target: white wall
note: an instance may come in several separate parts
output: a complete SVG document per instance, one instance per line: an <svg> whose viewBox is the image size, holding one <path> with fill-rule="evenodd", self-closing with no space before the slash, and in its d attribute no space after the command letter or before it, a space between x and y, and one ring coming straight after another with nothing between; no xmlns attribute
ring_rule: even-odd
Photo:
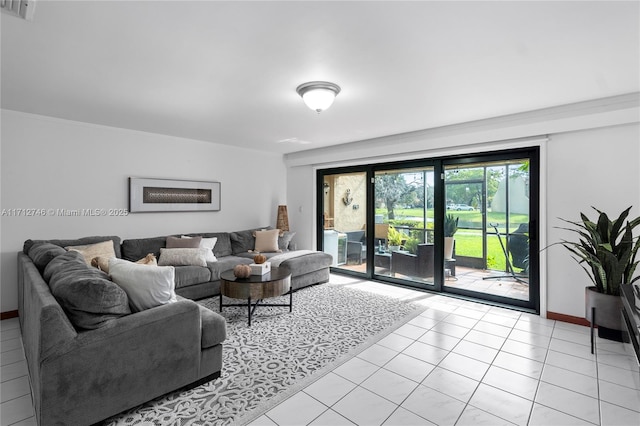
<svg viewBox="0 0 640 426"><path fill-rule="evenodd" d="M288 211L291 230L296 232L295 239L295 243L298 249L315 249L315 224L316 216L315 207L316 203L315 198L315 185L316 177L313 168L309 167L297 167L288 169L287 178L287 197L289 204Z"/></svg>
<svg viewBox="0 0 640 426"><path fill-rule="evenodd" d="M230 231L275 224L278 204L286 204L286 168L280 155L237 148L231 146L75 122L34 115L2 110L1 151L1 193L0 210L4 210L1 220L1 247L0 262L1 312L17 310L17 282L16 255L26 239L74 238L92 235L117 235L123 238L154 236L185 232ZM133 213L123 217L11 216L10 209L126 209L128 205L128 180L130 176L221 182L221 212Z"/></svg>
<svg viewBox="0 0 640 426"><path fill-rule="evenodd" d="M287 203L291 230L296 231L294 242L298 248L315 248L316 211L316 168L417 158L466 152L480 152L542 143L541 245L556 241L564 235L552 227L560 224L556 217L577 218L579 211L586 211L593 205L614 213L630 205L634 206L633 215L640 215L640 134L638 98L634 95L545 111L433 130L288 155L284 163L280 156L204 142L73 122L2 110L1 161L1 190L0 209L23 208L127 208L127 176L221 181L222 185L222 210L218 212L132 214L126 217L2 217L0 223L1 255L1 312L17 308L15 257L26 238L72 238L84 236L113 234L127 238L187 232L236 230L275 223L277 205ZM543 309L582 318L586 275L560 247L551 247L542 257ZM531 140L495 141L546 134L549 140L544 144L539 137Z"/></svg>
<svg viewBox="0 0 640 426"><path fill-rule="evenodd" d="M482 132L454 127L449 133L445 128L411 135L399 135L306 153L297 153L288 156L288 198L290 203L304 203L306 210L311 204L315 212L315 195L309 193L310 188L315 188L315 170L328 167L422 158L466 152L480 152L534 145L541 145L541 247L568 236L553 228L560 224L558 217L578 219L580 211L587 212L591 204L614 214L633 204L632 216L640 216L640 126L638 122L637 103L635 116L625 109L626 116L613 119L610 111L603 115L591 114L580 117L570 114L570 120L563 121L563 117L538 113L533 121L523 118L523 127L505 126L502 120L477 126ZM552 247L542 254L541 287L541 304L543 316L548 311L584 318L584 288L588 283L588 278L562 247ZM315 216L309 213L296 223L297 228L306 230L298 236L298 245L315 246ZM547 134L547 143L540 137L529 140L516 139L500 142L495 138L507 135L514 138L523 138ZM565 128L569 131L555 133L546 130L558 131ZM586 130L575 130L583 125Z"/></svg>
<svg viewBox="0 0 640 426"><path fill-rule="evenodd" d="M640 126L636 124L552 135L548 144L547 173L548 184L547 193L542 196L546 201L548 218L547 235L549 243L557 242L563 238L575 240L575 234L555 228L559 226L567 226L557 218L579 221L579 211L595 220L598 214L590 206L605 211L611 217L617 217L625 208L634 205L629 217L640 216L640 170L637 163L640 153ZM561 246L548 247L548 311L584 317L584 287L592 283L586 274Z"/></svg>

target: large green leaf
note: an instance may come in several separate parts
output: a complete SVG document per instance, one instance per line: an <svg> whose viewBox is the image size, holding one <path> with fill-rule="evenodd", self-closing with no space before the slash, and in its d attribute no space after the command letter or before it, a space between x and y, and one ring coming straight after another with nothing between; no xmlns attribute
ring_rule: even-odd
<svg viewBox="0 0 640 426"><path fill-rule="evenodd" d="M615 295L619 294L619 287L621 283L628 283L637 281L640 277L633 277L640 261L636 261L637 254L640 249L640 238L634 238L633 231L640 223L640 216L629 221L627 220L631 207L626 208L613 222L606 213L593 207L598 214L597 222L591 221L584 213L580 213L581 221L561 220L573 227L560 227L560 228L577 234L577 241L560 240L559 244L563 245L589 276L600 292Z"/></svg>

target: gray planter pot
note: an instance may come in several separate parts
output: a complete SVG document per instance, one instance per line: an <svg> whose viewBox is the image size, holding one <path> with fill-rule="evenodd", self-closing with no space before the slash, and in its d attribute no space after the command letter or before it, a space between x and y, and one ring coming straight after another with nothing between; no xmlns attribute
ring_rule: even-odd
<svg viewBox="0 0 640 426"><path fill-rule="evenodd" d="M622 303L622 299L618 296L609 295L597 292L595 285L585 288L585 317L592 324L592 307L596 307L595 325L608 328L614 330L621 330L621 311L623 307Z"/></svg>

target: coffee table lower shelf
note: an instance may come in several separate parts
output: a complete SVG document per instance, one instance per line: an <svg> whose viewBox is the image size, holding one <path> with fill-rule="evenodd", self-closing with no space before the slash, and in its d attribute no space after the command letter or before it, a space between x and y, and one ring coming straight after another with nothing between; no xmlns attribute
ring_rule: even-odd
<svg viewBox="0 0 640 426"><path fill-rule="evenodd" d="M224 271L220 276L221 285L220 290L220 312L226 307L237 307L247 306L248 326L251 326L251 321L255 311L258 306L266 306L289 307L289 312L292 312L293 302L293 293L291 287L291 274L289 270L285 268L279 268L273 267L271 271L263 275L253 275L248 278L238 278L233 275L233 270ZM281 296L289 293L289 304L263 303L264 299ZM223 296L235 299L246 299L247 303L239 303L227 304L223 303Z"/></svg>

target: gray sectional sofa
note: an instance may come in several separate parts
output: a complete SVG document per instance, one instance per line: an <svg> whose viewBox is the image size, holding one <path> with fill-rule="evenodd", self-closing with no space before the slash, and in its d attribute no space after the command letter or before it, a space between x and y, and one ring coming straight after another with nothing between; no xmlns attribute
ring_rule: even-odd
<svg viewBox="0 0 640 426"><path fill-rule="evenodd" d="M118 236L90 237L73 240L27 240L18 256L19 318L30 377L36 417L39 425L86 425L95 423L164 394L181 388L194 386L219 377L222 369L222 346L226 336L226 323L222 316L190 300L219 295L219 274L239 263L251 263L254 253L249 252L252 241L251 231L203 233L198 235L218 238L214 251L218 261L203 266L175 266L177 301L132 313L126 293L103 272L88 265L82 254L62 248L112 240L115 257L136 261L151 253L158 255L167 237L121 240ZM331 256L321 252L286 253L280 265L291 269L293 290L310 285L328 281ZM267 253L268 257L274 258L282 253Z"/></svg>
<svg viewBox="0 0 640 426"><path fill-rule="evenodd" d="M238 264L249 264L253 262L255 243L254 231L264 229L272 229L271 226L232 232L209 232L169 235L178 237L183 235L217 239L213 252L218 261L207 264L207 268L196 266L182 266L176 268L176 294L195 300L220 294L220 284L219 277L221 272L231 269ZM292 256L280 263L279 266L286 267L292 272L291 284L294 291L310 285L327 282L329 278L329 268L332 259L331 255L321 252L299 250L299 256ZM122 259L136 261L152 252L159 259L161 249L166 247L167 236L122 240ZM281 252L272 252L262 253L270 259L283 256L283 252L289 252L289 246L293 233L286 233L278 240L278 245Z"/></svg>

